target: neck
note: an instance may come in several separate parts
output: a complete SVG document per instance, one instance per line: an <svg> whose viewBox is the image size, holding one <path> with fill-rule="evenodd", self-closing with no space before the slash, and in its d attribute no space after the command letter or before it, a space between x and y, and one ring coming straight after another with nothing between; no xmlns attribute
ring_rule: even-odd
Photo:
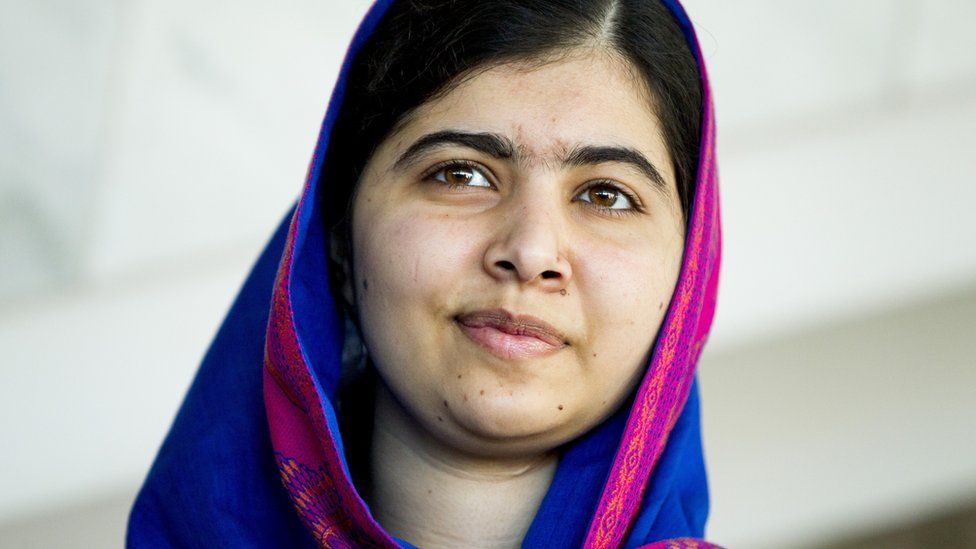
<svg viewBox="0 0 976 549"><path fill-rule="evenodd" d="M388 532L415 545L429 549L441 547L519 547L551 482L557 462L556 454L510 459L479 457L461 453L440 443L411 418L382 382L378 382L371 454L372 490L370 503L373 514Z"/></svg>

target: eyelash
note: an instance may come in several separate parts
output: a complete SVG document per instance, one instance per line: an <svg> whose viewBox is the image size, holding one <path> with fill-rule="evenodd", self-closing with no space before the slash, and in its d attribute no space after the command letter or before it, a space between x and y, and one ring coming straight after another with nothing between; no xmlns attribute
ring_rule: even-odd
<svg viewBox="0 0 976 549"><path fill-rule="evenodd" d="M612 180L603 179L593 181L581 192L585 192L598 187L608 187L625 196L634 206L630 209L624 209L601 207L585 201L578 201L614 216L619 217L634 215L647 212L637 197ZM456 159L438 163L425 172L422 178L426 181L431 181L452 189L468 187L464 184L455 184L435 179L434 176L449 168L464 167L478 171L490 183L490 178L485 175L488 170L475 161Z"/></svg>

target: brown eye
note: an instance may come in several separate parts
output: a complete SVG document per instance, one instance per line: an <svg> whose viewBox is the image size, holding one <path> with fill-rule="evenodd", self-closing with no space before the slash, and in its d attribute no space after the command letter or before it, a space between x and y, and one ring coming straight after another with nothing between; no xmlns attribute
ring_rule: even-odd
<svg viewBox="0 0 976 549"><path fill-rule="evenodd" d="M491 183L487 179L479 170L471 166L460 164L454 164L443 167L432 175L435 180L440 181L451 187L469 186L482 187L491 187Z"/></svg>
<svg viewBox="0 0 976 549"><path fill-rule="evenodd" d="M583 201L591 203L599 207L609 209L634 209L634 205L631 199L626 193L612 185L604 184L598 184L590 187L583 191L581 198Z"/></svg>
<svg viewBox="0 0 976 549"><path fill-rule="evenodd" d="M458 185L467 184L474 176L471 169L467 168L453 168L445 171L446 180L449 184Z"/></svg>

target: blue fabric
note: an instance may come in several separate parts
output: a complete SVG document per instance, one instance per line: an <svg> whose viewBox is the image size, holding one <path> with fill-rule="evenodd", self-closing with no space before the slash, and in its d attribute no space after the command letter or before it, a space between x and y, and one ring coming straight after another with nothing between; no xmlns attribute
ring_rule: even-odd
<svg viewBox="0 0 976 549"><path fill-rule="evenodd" d="M263 334L268 320L273 279L284 245L290 211L256 263L206 355L171 429L163 444L131 511L126 544L130 547L315 547L281 485L272 452L262 394Z"/></svg>
<svg viewBox="0 0 976 549"><path fill-rule="evenodd" d="M262 388L264 340L273 283L286 236L290 211L260 256L211 345L131 511L127 534L128 547L311 547L315 546L280 482L265 415ZM708 510L708 492L701 443L697 376L689 397L651 479L640 514L626 542L626 547L678 536L702 537ZM606 421L564 449L554 479L522 543L527 548L568 548L581 546L608 474L630 408L628 404ZM317 199L301 211L308 230L299 234L292 293L296 325L320 394L325 396L324 411L342 451L333 400L339 380L343 325L327 281L325 255L328 246ZM363 44L393 0L381 0L372 7L353 40L327 111L310 171L312 180L319 178L331 128L343 98L345 79L352 55ZM692 39L688 18L676 2L665 0Z"/></svg>

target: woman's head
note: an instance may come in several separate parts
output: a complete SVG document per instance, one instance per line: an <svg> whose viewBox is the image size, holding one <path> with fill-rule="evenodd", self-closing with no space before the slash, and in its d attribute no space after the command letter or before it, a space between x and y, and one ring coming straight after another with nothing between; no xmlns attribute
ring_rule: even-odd
<svg viewBox="0 0 976 549"><path fill-rule="evenodd" d="M700 92L695 62L668 10L652 2L398 2L355 60L323 172L332 195L334 272L346 274L336 282L351 306L380 377L411 417L442 442L468 452L510 455L546 450L575 438L610 414L626 397L642 373L677 280L697 153ZM548 323L554 332L539 339L511 338L485 324L533 333L531 316Z"/></svg>

